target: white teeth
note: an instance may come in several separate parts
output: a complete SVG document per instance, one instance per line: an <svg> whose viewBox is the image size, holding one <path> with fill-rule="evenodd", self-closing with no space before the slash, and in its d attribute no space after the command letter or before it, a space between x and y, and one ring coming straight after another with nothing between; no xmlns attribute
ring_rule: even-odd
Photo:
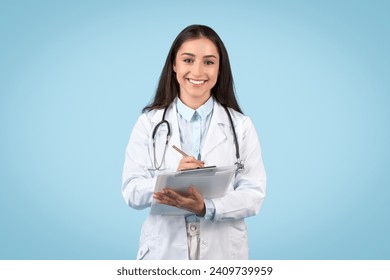
<svg viewBox="0 0 390 280"><path fill-rule="evenodd" d="M189 79L190 82L194 84L199 85L203 84L205 81L204 80L200 81Z"/></svg>

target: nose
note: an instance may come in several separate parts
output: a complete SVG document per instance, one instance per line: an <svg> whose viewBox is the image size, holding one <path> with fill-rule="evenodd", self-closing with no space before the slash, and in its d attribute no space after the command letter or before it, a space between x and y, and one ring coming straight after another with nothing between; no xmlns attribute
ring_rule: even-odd
<svg viewBox="0 0 390 280"><path fill-rule="evenodd" d="M194 77L198 77L202 76L203 72L203 64L201 62L197 62L193 64L192 71L191 71L194 76Z"/></svg>

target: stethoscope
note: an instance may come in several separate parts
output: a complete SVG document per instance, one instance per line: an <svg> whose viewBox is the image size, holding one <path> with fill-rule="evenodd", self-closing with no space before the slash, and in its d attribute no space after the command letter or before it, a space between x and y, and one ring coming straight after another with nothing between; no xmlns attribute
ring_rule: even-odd
<svg viewBox="0 0 390 280"><path fill-rule="evenodd" d="M162 120L157 124L153 130L152 134L153 148L154 166L155 170L160 170L163 164L165 157L166 152L171 134L170 126L167 120L165 120L165 117L168 107L166 107L163 113ZM165 145L161 162L158 164L156 156L156 138L155 136L159 128L165 124L167 127L167 133L166 138ZM236 163L235 161L236 168L236 172L240 172L240 171L244 170L244 164L243 160L240 159L239 147L237 137L233 123L233 121L230 113L225 105L222 105L225 110L229 120L233 133L236 155Z"/></svg>

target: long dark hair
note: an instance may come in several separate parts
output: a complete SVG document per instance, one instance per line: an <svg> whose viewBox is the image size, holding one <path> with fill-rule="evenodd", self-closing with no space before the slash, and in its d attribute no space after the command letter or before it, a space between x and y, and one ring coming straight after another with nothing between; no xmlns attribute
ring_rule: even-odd
<svg viewBox="0 0 390 280"><path fill-rule="evenodd" d="M173 43L168 54L166 61L161 73L156 93L152 102L143 108L142 112L149 111L155 109L161 109L169 106L179 94L180 89L173 68L177 53L183 43L188 40L204 37L208 39L214 43L218 50L220 58L219 75L215 86L212 88L211 93L214 97L216 101L241 113L243 113L236 99L235 94L233 78L227 51L222 41L216 32L210 27L203 25L190 25L181 31L176 38Z"/></svg>

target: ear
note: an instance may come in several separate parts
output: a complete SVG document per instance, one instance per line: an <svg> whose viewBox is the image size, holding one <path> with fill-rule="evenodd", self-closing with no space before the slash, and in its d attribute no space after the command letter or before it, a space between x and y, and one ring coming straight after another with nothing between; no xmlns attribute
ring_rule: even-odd
<svg viewBox="0 0 390 280"><path fill-rule="evenodd" d="M173 66L173 70L176 74L176 67L174 63Z"/></svg>

